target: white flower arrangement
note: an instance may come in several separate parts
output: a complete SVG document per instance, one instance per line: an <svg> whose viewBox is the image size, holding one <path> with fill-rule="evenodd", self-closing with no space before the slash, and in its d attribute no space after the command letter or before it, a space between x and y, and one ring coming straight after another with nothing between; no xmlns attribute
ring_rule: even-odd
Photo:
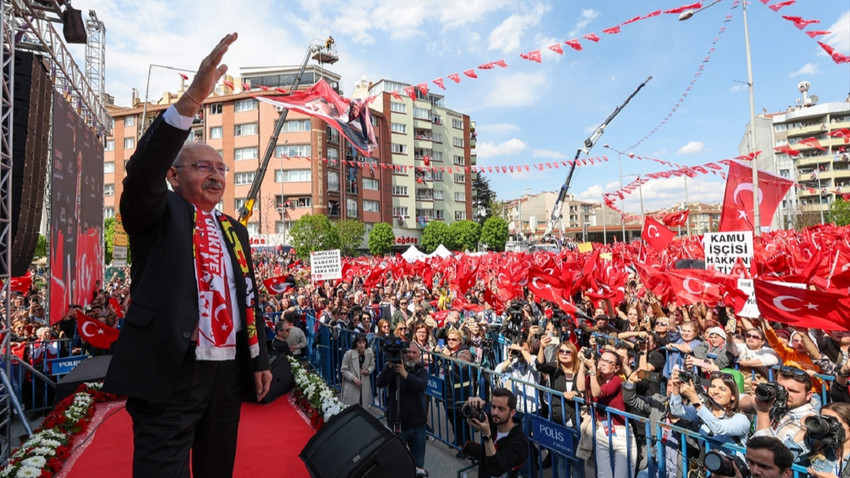
<svg viewBox="0 0 850 478"><path fill-rule="evenodd" d="M323 420L327 421L332 417L342 411L346 407L336 397L336 392L326 384L320 376L307 372L299 363L296 359L288 356L295 385L301 396L308 400L313 408L321 413Z"/></svg>

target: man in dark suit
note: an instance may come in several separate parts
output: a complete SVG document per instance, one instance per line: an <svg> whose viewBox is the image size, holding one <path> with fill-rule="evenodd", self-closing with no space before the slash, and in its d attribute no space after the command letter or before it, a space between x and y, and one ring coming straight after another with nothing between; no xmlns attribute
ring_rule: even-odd
<svg viewBox="0 0 850 478"><path fill-rule="evenodd" d="M243 390L259 401L268 392L271 376L262 324L247 230L233 219L215 210L223 195L227 168L215 149L198 143L185 143L192 120L227 68L219 62L236 37L236 33L225 36L202 62L194 79L182 97L150 125L129 162L120 207L133 256L131 300L108 372L103 390L128 396L126 408L133 420L134 442L133 474L137 477L189 477L189 458L191 449L193 477L227 477L232 475ZM166 178L174 192L166 189Z"/></svg>

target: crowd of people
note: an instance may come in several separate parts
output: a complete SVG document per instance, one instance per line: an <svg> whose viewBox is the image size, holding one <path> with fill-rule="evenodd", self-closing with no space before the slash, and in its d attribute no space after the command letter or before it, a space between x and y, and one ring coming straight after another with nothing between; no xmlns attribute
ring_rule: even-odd
<svg viewBox="0 0 850 478"><path fill-rule="evenodd" d="M381 345L397 341L409 344L405 358L416 361L421 370L447 377L444 403L456 448L473 437L471 423L461 414L460 406L475 395L474 378L463 364L474 364L509 379L557 390L565 397L545 397L538 387L512 386L522 432L530 436L530 416L539 416L572 429L582 423L574 451L586 464L550 452L557 476L610 476L645 473L654 447L647 449L645 428L624 418L620 411L650 418L652 439L662 441L665 455L653 457L669 478L700 471L706 448L673 433L664 424L686 428L716 444L746 445L753 436L777 437L792 453L795 463L809 467L813 475L823 478L850 473L846 465L850 452L850 396L850 332L791 327L767 318L752 319L736 315L733 308L720 305L663 303L641 285L638 274L630 270L622 302L576 295L577 312L569 313L523 288L524 296L507 301L498 314L488 297L490 284L478 279L462 297L443 286L431 287L417 274L395 278L388 274L379 287L364 288L364 277L310 284L309 270L291 254L265 250L253 254L258 280L286 275L294 286L279 295L261 289L257 305L265 315L270 354L287 353L306 361L308 351L308 315L317 318L318 325L357 334L340 365L341 399L346 404L372 405L375 386L387 387L386 367L375 363ZM31 354L62 355L91 351L75 330L75 307L52 326L45 317L43 289L13 297L12 340L31 344L28 360L39 361ZM105 324L121 327L121 311L128 303L127 284L115 276L81 310ZM534 458L514 474L536 476ZM528 457L542 459L543 451L532 448ZM505 354L495 354L501 338ZM51 342L51 347L31 346L41 341ZM682 450L688 450L689 462L683 460Z"/></svg>

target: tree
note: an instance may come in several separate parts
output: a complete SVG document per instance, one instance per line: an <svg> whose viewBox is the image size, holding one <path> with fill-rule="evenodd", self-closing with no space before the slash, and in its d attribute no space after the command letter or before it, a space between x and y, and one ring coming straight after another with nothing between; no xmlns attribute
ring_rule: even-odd
<svg viewBox="0 0 850 478"><path fill-rule="evenodd" d="M326 216L306 214L293 223L289 231L291 239L291 245L296 248L297 256L302 259L308 259L311 252L323 250L335 249L339 247L339 235L336 228Z"/></svg>
<svg viewBox="0 0 850 478"><path fill-rule="evenodd" d="M452 243L452 236L448 225L442 221L429 221L423 230L421 244L422 250L427 253L433 252L441 244L450 247Z"/></svg>
<svg viewBox="0 0 850 478"><path fill-rule="evenodd" d="M363 236L365 232L365 227L363 223L357 220L351 219L346 219L334 223L339 240L339 246L342 255L349 256L354 256L363 241Z"/></svg>
<svg viewBox="0 0 850 478"><path fill-rule="evenodd" d="M509 231L507 222L499 217L494 216L486 220L482 228L480 236L480 242L488 246L488 250L501 252L504 251L507 240L509 236Z"/></svg>
<svg viewBox="0 0 850 478"><path fill-rule="evenodd" d="M104 258L105 264L111 264L113 259L113 247L116 219L113 217L109 217L104 220L104 227L103 231L104 239Z"/></svg>
<svg viewBox="0 0 850 478"><path fill-rule="evenodd" d="M453 222L449 227L452 238L452 248L461 251L476 251L481 233L481 225L475 222L467 220Z"/></svg>
<svg viewBox="0 0 850 478"><path fill-rule="evenodd" d="M46 237L40 234L37 239L37 243L35 248L34 255L35 258L40 258L46 256L47 248L47 244Z"/></svg>
<svg viewBox="0 0 850 478"><path fill-rule="evenodd" d="M827 222L835 223L838 226L844 226L850 224L850 201L846 201L839 196L836 200L831 203L827 216Z"/></svg>
<svg viewBox="0 0 850 478"><path fill-rule="evenodd" d="M479 224L483 224L486 219L494 215L494 212L492 208L493 204L496 200L496 194L490 188L488 179L482 174L478 173L472 183L471 187L474 192L476 199L473 205L473 214L476 220Z"/></svg>
<svg viewBox="0 0 850 478"><path fill-rule="evenodd" d="M388 253L395 241L393 230L391 225L387 223L381 222L374 225L369 234L369 250L372 255L379 256Z"/></svg>

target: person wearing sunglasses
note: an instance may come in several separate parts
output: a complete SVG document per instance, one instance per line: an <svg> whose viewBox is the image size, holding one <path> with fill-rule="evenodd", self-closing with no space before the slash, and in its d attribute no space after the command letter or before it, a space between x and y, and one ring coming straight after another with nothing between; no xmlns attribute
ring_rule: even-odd
<svg viewBox="0 0 850 478"><path fill-rule="evenodd" d="M803 420L809 415L817 414L819 410L812 400L814 393L812 387L812 377L805 371L795 367L783 366L775 373L774 377L777 384L785 389L787 396L787 403L783 409L774 409L775 399L765 400L755 400L756 422L754 436L772 436L780 439L794 454L795 458L801 454L809 451L805 442L799 442L795 439L798 432L803 429Z"/></svg>
<svg viewBox="0 0 850 478"><path fill-rule="evenodd" d="M745 331L743 341L738 340L733 334L732 340L736 342L739 369L742 373L744 378L744 394L752 394L753 388L756 384L768 381L768 369L779 364L779 358L775 351L767 344L763 330L756 328L750 328Z"/></svg>
<svg viewBox="0 0 850 478"><path fill-rule="evenodd" d="M541 374L548 374L551 388L562 393L566 401L562 403L560 397L553 395L551 399L551 421L571 428L576 425L575 415L576 411L575 403L571 400L578 395L576 383L579 367L578 352L574 344L565 341L557 344L554 360L550 362L545 361L544 349L553 343L553 338L548 334L541 337L541 343L536 360L537 368ZM554 468L553 475L558 478L567 478L568 472L574 477L581 476L582 467L578 461L572 460L568 461L564 455L556 453L553 457Z"/></svg>

